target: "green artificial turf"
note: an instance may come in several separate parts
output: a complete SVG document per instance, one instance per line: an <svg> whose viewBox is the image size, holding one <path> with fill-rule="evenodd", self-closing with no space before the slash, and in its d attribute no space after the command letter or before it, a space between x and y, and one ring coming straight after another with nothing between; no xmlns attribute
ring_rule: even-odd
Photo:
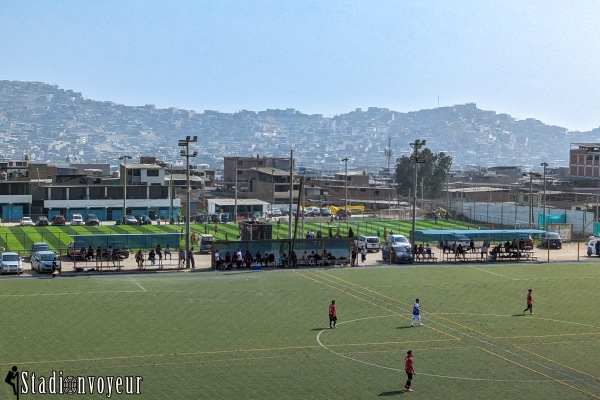
<svg viewBox="0 0 600 400"><path fill-rule="evenodd" d="M127 225L89 226L62 226L34 227L26 226L0 227L0 247L28 255L33 242L47 242L52 250L62 253L66 253L66 248L72 240L71 235L167 233L183 233L185 229L185 224L166 225L147 225L133 226ZM352 228L354 235L376 235L379 227L382 240L384 233L390 233L410 235L411 225L410 221L365 220L346 222L317 222L312 218L306 218L304 224L299 223L297 229L297 237L303 237L312 229L315 233L321 229L323 237L329 237L329 227L334 235L339 232L341 236L347 236L349 228ZM237 240L239 232L237 224L228 223L226 224L217 224L218 231L215 235L214 224L206 225L206 232L214 235L217 240L224 240L226 233L228 240ZM431 221L417 221L416 229L476 229L475 226L451 220L449 221L439 221L438 225ZM273 239L277 238L278 231L280 239L287 239L289 235L289 228L287 223L273 224ZM205 225L191 224L189 229L197 234L205 233Z"/></svg>
<svg viewBox="0 0 600 400"><path fill-rule="evenodd" d="M7 277L0 280L0 334L4 344L0 359L4 372L15 366L44 377L59 369L66 375L142 375L141 399L334 399L403 398L407 396L424 399L581 399L600 398L600 296L597 289L600 279L600 271L595 263L511 265L378 267L322 270L312 269L240 272L170 273L165 274L42 278ZM412 350L416 375L413 383L414 393L404 393L403 357L408 349ZM410 310L415 297L420 297L424 326L410 328ZM339 321L337 329L328 329L327 308L332 299L336 300ZM528 288L533 288L534 315L522 315ZM12 396L9 385L0 386L4 399Z"/></svg>

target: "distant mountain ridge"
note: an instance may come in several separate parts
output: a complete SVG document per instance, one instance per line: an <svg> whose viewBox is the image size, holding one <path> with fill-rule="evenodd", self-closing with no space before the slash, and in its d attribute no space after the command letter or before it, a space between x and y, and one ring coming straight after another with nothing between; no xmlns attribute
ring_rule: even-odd
<svg viewBox="0 0 600 400"><path fill-rule="evenodd" d="M389 160L392 166L395 158L410 151L409 143L418 138L427 139L427 147L434 152L445 151L453 157L455 167L469 167L500 165L518 165L535 168L543 161L559 166L568 165L569 144L576 142L593 142L600 139L600 128L585 132L571 131L533 119L518 120L506 114L478 109L474 103L403 113L375 107L359 109L331 117L304 114L294 109L254 111L243 110L235 113L224 113L208 110L200 112L175 108L157 109L152 105L126 106L107 101L96 101L84 98L81 93L40 82L25 82L0 80L0 138L6 144L0 150L0 159L19 159L26 155L38 162L61 162L66 161L117 163L117 158L125 153L132 156L153 155L167 162L182 162L176 140L189 135L198 135L196 164L204 163L215 169L220 167L224 156L275 156L288 157L293 147L297 167L322 171L340 171L343 157L353 157L348 169L375 172L387 166L386 149L391 139L393 155Z"/></svg>

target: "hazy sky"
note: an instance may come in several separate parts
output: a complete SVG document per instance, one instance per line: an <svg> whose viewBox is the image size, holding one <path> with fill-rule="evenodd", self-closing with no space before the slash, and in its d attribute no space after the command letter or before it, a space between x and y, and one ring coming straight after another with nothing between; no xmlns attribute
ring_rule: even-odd
<svg viewBox="0 0 600 400"><path fill-rule="evenodd" d="M482 109L508 113L518 118L534 118L571 129L590 129L600 126L600 1L505 0L433 1L237 0L226 1L40 0L2 0L0 8L0 79L42 81L80 92L88 99L113 101L128 105L154 104L160 108L175 106L186 109L231 112L243 109L294 108L305 113L319 113L329 116L371 106L384 107L403 112L436 107L439 101L441 106L474 102Z"/></svg>

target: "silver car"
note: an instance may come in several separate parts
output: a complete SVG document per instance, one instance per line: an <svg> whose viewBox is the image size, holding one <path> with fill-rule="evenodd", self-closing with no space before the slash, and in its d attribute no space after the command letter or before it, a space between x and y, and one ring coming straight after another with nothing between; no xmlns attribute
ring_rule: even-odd
<svg viewBox="0 0 600 400"><path fill-rule="evenodd" d="M0 273L23 273L23 261L16 252L4 252L0 254Z"/></svg>
<svg viewBox="0 0 600 400"><path fill-rule="evenodd" d="M52 272L52 264L56 259L57 268L60 272L60 261L55 253L51 251L39 251L34 253L31 259L31 265L32 269L38 271L39 273L48 272Z"/></svg>

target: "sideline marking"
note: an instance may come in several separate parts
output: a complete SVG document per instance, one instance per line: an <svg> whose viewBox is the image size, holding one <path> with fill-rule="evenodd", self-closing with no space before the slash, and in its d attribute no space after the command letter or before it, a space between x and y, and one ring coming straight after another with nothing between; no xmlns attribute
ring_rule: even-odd
<svg viewBox="0 0 600 400"><path fill-rule="evenodd" d="M558 365L571 370L590 377L596 379L600 379L600 377L595 376L571 367L567 365L565 365L556 361L540 355L523 347L519 345L514 345L512 346L522 351L524 351L533 355L540 358Z"/></svg>
<svg viewBox="0 0 600 400"><path fill-rule="evenodd" d="M587 392L562 380L557 379L543 373L535 370L524 365L495 353L483 348L477 346L475 347L487 353L497 357L503 360L508 362L526 369L537 374L541 375L561 384L576 390L587 395L600 400L600 396Z"/></svg>
<svg viewBox="0 0 600 400"><path fill-rule="evenodd" d="M147 292L147 290L138 282L136 281L138 280L132 279L133 282L138 286L145 292Z"/></svg>
<svg viewBox="0 0 600 400"><path fill-rule="evenodd" d="M497 273L490 271L485 270L478 267L470 266L465 266L468 268L474 269L479 271L484 272L498 276L516 281L519 280L519 279L511 277Z"/></svg>
<svg viewBox="0 0 600 400"><path fill-rule="evenodd" d="M567 336L580 336L599 335L600 332L583 332L581 333L568 333L545 335L536 335L514 336L495 336L483 335L493 339L507 339L530 338L558 337ZM556 319L526 315L525 317L529 319L536 319L546 321L583 326L600 330L599 326L592 325L578 322L574 322ZM485 313L429 313L438 317L441 315L453 315L486 316L510 318L514 317L514 315L509 315ZM449 320L447 321L454 322ZM445 318L439 317L443 319Z"/></svg>

